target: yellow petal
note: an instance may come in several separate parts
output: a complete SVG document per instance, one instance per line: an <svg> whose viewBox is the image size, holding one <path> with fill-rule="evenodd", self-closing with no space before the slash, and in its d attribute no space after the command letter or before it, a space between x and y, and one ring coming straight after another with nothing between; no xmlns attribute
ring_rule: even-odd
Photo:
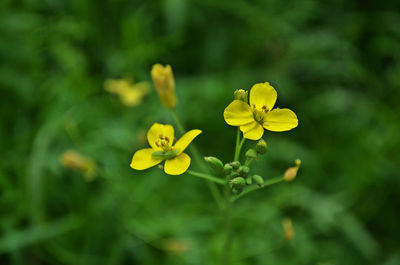
<svg viewBox="0 0 400 265"><path fill-rule="evenodd" d="M131 107L139 105L142 101L142 99L144 95L141 91L133 89L128 89L121 92L120 97L121 100L124 105Z"/></svg>
<svg viewBox="0 0 400 265"><path fill-rule="evenodd" d="M298 126L298 121L297 117L295 113L289 109L275 109L267 113L264 119L263 127L268 130L277 132L286 131L290 130Z"/></svg>
<svg viewBox="0 0 400 265"><path fill-rule="evenodd" d="M165 161L164 170L166 174L173 175L179 175L184 173L189 167L191 162L191 158L185 153L181 153L181 154L171 159Z"/></svg>
<svg viewBox="0 0 400 265"><path fill-rule="evenodd" d="M255 105L257 109L261 109L264 106L266 106L268 110L271 110L275 104L277 97L277 93L275 89L267 82L263 83L259 83L252 86L250 93L250 104L251 106Z"/></svg>
<svg viewBox="0 0 400 265"><path fill-rule="evenodd" d="M202 133L202 131L197 129L193 129L195 130L191 130L186 133L175 143L174 148L175 149L179 149L179 154L183 152L186 148L193 140L196 137L201 133Z"/></svg>
<svg viewBox="0 0 400 265"><path fill-rule="evenodd" d="M252 121L254 121L252 110L250 106L246 103L240 100L235 100L229 104L225 109L223 115L224 113L224 118L227 124L234 126L238 126L246 124Z"/></svg>
<svg viewBox="0 0 400 265"><path fill-rule="evenodd" d="M165 125L157 123L154 123L147 133L147 138L150 145L153 149L161 150L161 148L156 146L155 142L162 134L165 138L165 136L169 138L171 143L173 142L174 136L174 130L173 126L169 125Z"/></svg>
<svg viewBox="0 0 400 265"><path fill-rule="evenodd" d="M259 140L263 135L264 131L263 127L257 122L255 121L248 124L241 126L240 125L240 129L243 133L243 137L247 139L254 140Z"/></svg>
<svg viewBox="0 0 400 265"><path fill-rule="evenodd" d="M142 149L137 151L134 155L131 162L130 167L137 170L143 170L151 167L156 165L162 161L163 160L157 159L152 158L152 154L155 150L151 148L145 148L147 149Z"/></svg>

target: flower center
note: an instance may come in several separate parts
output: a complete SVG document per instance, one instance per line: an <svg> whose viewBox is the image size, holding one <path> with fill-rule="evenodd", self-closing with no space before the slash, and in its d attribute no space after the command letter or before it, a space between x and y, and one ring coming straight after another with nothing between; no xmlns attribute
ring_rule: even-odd
<svg viewBox="0 0 400 265"><path fill-rule="evenodd" d="M269 110L268 109L264 104L261 109L257 109L255 105L254 104L252 105L253 111L253 116L256 121L262 125L264 120L265 115L267 114Z"/></svg>
<svg viewBox="0 0 400 265"><path fill-rule="evenodd" d="M159 138L155 141L156 146L160 148L165 152L169 151L173 149L172 144L172 142L170 140L167 136L159 135Z"/></svg>

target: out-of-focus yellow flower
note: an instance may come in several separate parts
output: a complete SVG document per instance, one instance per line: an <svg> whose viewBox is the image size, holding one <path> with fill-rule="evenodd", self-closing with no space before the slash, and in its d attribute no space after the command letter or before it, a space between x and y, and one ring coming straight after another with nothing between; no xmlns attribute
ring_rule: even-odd
<svg viewBox="0 0 400 265"><path fill-rule="evenodd" d="M166 160L165 164L163 168L165 172L170 175L179 175L184 173L189 167L191 162L191 158L187 154L183 152L187 147L202 131L197 129L191 130L186 133L175 143L174 139L174 130L173 126L154 123L147 133L148 144L152 147L139 150L134 154L130 165L132 169L140 170L144 170L154 166L165 160Z"/></svg>
<svg viewBox="0 0 400 265"><path fill-rule="evenodd" d="M73 150L67 150L62 154L60 159L63 166L65 166L65 167L76 171L82 173L87 181L92 181L94 178L96 174L96 166L93 160L84 156Z"/></svg>
<svg viewBox="0 0 400 265"><path fill-rule="evenodd" d="M283 175L285 181L290 182L288 181L292 181L296 178L298 171L298 170L301 164L301 160L300 159L296 159L295 164L297 164L293 167L290 167L285 171L284 176Z"/></svg>
<svg viewBox="0 0 400 265"><path fill-rule="evenodd" d="M177 103L177 100L175 92L175 83L173 74L171 66L169 65L164 66L160 64L155 64L152 68L151 73L152 79L157 90L160 99L164 106L169 109L174 109Z"/></svg>
<svg viewBox="0 0 400 265"><path fill-rule="evenodd" d="M138 106L142 101L144 96L149 93L149 86L147 82L133 83L132 79L126 78L121 79L107 79L104 84L105 90L109 92L118 96L123 104L129 107Z"/></svg>
<svg viewBox="0 0 400 265"><path fill-rule="evenodd" d="M164 250L172 254L177 255L187 252L189 249L189 247L186 241L181 240L172 238L171 238L163 241L163 246Z"/></svg>
<svg viewBox="0 0 400 265"><path fill-rule="evenodd" d="M250 105L245 102L236 99L225 108L224 113L224 119L229 125L238 126L243 133L244 138L255 140L260 139L263 135L265 129L276 132L287 131L297 127L298 121L296 114L289 109L281 109L277 108L273 109L277 98L277 92L268 82L255 84L251 89L250 94Z"/></svg>
<svg viewBox="0 0 400 265"><path fill-rule="evenodd" d="M289 241L293 239L295 233L294 230L293 225L291 219L287 218L285 218L282 222L282 224L284 232L284 236L287 241Z"/></svg>

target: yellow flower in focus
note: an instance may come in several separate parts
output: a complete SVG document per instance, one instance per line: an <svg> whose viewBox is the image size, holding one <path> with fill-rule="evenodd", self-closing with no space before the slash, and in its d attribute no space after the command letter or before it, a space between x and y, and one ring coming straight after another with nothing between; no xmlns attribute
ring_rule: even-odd
<svg viewBox="0 0 400 265"><path fill-rule="evenodd" d="M131 164L130 163L131 168L138 170L144 170L154 166L165 160L164 171L170 175L179 175L184 173L189 167L191 162L191 158L187 154L183 152L187 147L202 131L197 129L191 130L184 134L178 141L174 142L174 130L173 126L154 123L147 133L147 139L151 148L147 148L136 151L133 156Z"/></svg>
<svg viewBox="0 0 400 265"><path fill-rule="evenodd" d="M63 166L70 169L77 171L83 174L84 174L86 180L91 182L94 178L96 174L96 167L94 162L90 159L84 156L73 150L67 150L62 154L60 159Z"/></svg>
<svg viewBox="0 0 400 265"><path fill-rule="evenodd" d="M104 84L105 90L111 93L119 96L121 102L125 105L129 107L133 107L139 105L142 101L144 96L149 93L149 87L148 83L144 82L140 82L134 84L132 80L128 78L122 79L107 79Z"/></svg>
<svg viewBox="0 0 400 265"><path fill-rule="evenodd" d="M169 109L174 109L177 103L177 100L175 92L175 83L173 74L171 66L169 65L164 66L160 64L155 64L152 68L151 73L152 79L154 84L156 88L160 99L164 106Z"/></svg>
<svg viewBox="0 0 400 265"><path fill-rule="evenodd" d="M251 89L249 101L250 105L240 100L235 100L227 106L224 111L224 119L229 125L238 126L243 133L244 138L252 140L257 140L262 137L265 129L276 132L287 131L297 127L298 121L296 114L289 109L281 109L277 108L273 109L277 98L277 92L268 82L255 84Z"/></svg>

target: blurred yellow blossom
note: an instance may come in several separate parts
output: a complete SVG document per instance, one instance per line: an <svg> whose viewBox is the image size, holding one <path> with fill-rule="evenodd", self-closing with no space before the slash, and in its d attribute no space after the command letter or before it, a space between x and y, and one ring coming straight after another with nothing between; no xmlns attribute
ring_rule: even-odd
<svg viewBox="0 0 400 265"><path fill-rule="evenodd" d="M107 79L104 83L105 90L113 94L119 96L121 102L126 106L131 107L139 105L142 101L144 96L149 93L149 84L146 82L133 83L132 79L126 77L122 79Z"/></svg>
<svg viewBox="0 0 400 265"><path fill-rule="evenodd" d="M293 225L291 219L287 218L285 218L282 222L283 229L284 231L284 235L285 239L289 241L293 239L295 233L294 230Z"/></svg>
<svg viewBox="0 0 400 265"><path fill-rule="evenodd" d="M298 170L301 164L301 160L300 159L296 159L295 164L297 164L293 167L289 167L285 172L284 175L284 180L287 181L291 181L295 179L297 175Z"/></svg>
<svg viewBox="0 0 400 265"><path fill-rule="evenodd" d="M197 129L188 131L175 143L174 130L173 126L154 123L147 133L148 144L152 147L139 150L135 153L130 164L131 168L138 170L144 170L154 166L165 160L166 160L165 164L163 168L165 172L170 175L179 175L184 173L189 167L191 162L191 158L187 154L183 152L187 147L202 131Z"/></svg>
<svg viewBox="0 0 400 265"><path fill-rule="evenodd" d="M180 254L187 252L189 249L188 243L185 241L173 238L171 238L163 241L163 244L162 244L165 251L169 252L169 253L177 255Z"/></svg>
<svg viewBox="0 0 400 265"><path fill-rule="evenodd" d="M277 108L273 109L277 98L277 92L268 82L255 84L251 89L250 94L250 105L242 100L235 99L224 111L224 119L229 125L238 126L243 133L244 138L252 140L259 140L263 135L265 129L276 132L287 131L297 127L298 121L296 114L289 109L281 109Z"/></svg>
<svg viewBox="0 0 400 265"><path fill-rule="evenodd" d="M82 173L87 181L92 181L94 178L96 174L96 166L93 160L90 159L73 150L66 150L61 156L60 160L63 166L65 166L65 167L76 171Z"/></svg>
<svg viewBox="0 0 400 265"><path fill-rule="evenodd" d="M164 106L169 109L174 109L177 103L177 100L175 92L175 83L173 74L171 66L169 65L164 66L160 64L155 64L152 68L151 73L152 79L154 84L156 88L160 99Z"/></svg>

